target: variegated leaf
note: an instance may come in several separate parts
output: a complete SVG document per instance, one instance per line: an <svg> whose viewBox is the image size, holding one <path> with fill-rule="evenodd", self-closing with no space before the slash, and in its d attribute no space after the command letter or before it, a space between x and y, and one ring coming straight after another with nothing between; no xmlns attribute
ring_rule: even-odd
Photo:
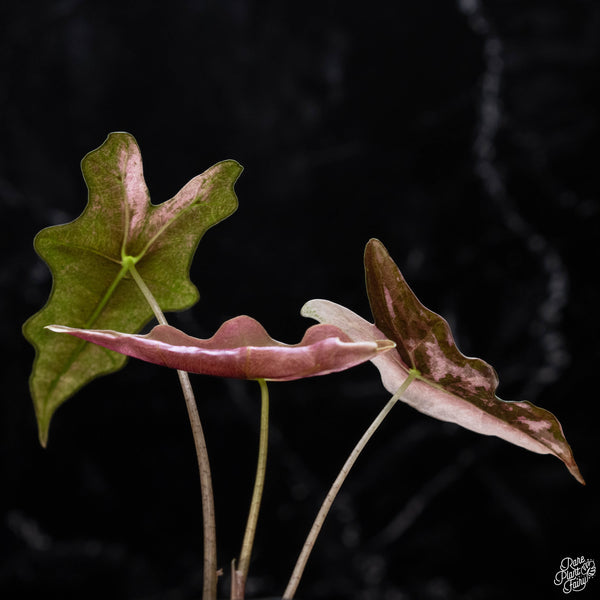
<svg viewBox="0 0 600 600"><path fill-rule="evenodd" d="M571 473L580 482L585 484L560 424L553 414L526 401L509 402L499 399L495 394L498 384L498 378L493 368L481 359L465 357L457 348L447 322L440 316L423 306L409 287L383 245L377 240L370 240L365 252L365 264L367 287L375 323L370 323L346 308L325 300L312 300L303 307L302 314L324 323L336 325L356 341L386 337L396 342L396 350L371 359L380 372L385 388L394 394L406 379L410 369L417 369L421 375L407 388L401 400L423 413L444 421L455 423L475 432L495 436L537 453L554 455L564 462Z"/></svg>

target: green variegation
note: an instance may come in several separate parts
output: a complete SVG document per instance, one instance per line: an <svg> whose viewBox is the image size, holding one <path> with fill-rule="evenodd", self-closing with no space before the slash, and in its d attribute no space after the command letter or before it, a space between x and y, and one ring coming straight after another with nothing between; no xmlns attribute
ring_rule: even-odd
<svg viewBox="0 0 600 600"><path fill-rule="evenodd" d="M57 408L80 388L95 378L121 368L127 358L68 336L58 336L45 329L46 325L59 323L79 327L96 327L136 333L152 318L152 310L132 277L132 269L136 270L149 288L163 311L183 310L198 301L198 291L189 278L189 269L196 247L206 230L233 213L238 206L233 187L242 169L235 161L221 162L190 181L171 199L159 205L152 205L143 175L141 154L134 137L126 133L111 133L102 146L86 155L82 162L82 170L88 189L88 203L83 213L72 223L43 229L35 239L34 246L40 257L48 264L53 276L53 286L47 305L24 324L23 333L36 349L36 355L30 381L41 443L46 445L50 421Z"/></svg>

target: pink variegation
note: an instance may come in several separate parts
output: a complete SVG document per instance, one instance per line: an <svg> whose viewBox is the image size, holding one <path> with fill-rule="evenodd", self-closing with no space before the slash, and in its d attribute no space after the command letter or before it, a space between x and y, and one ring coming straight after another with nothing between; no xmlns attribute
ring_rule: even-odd
<svg viewBox="0 0 600 600"><path fill-rule="evenodd" d="M455 423L475 432L495 436L537 453L554 455L564 462L571 473L579 482L584 483L560 424L553 414L528 402L509 402L499 399L495 394L498 384L498 378L493 368L481 359L465 357L457 348L447 322L440 316L423 306L409 287L385 248L378 240L370 240L365 251L365 264L367 288L375 323L370 323L346 308L326 300L312 300L303 307L302 314L321 322L337 326L355 340L388 338L396 342L396 350L371 359L379 371L385 388L393 394L407 378L410 369L417 369L420 374L402 396L401 400L423 413L443 421Z"/></svg>
<svg viewBox="0 0 600 600"><path fill-rule="evenodd" d="M104 330L79 329L54 325L48 327L51 331L69 334L117 352L156 364L188 372L244 379L263 379L273 381L286 381L341 371L371 359L377 355L393 348L395 344L385 338L353 341L346 333L332 325L316 325L309 328L300 343L293 345L284 344L273 339L257 321L247 316L239 316L224 323L210 339L201 339L192 337L169 325L157 325L148 335L136 335Z"/></svg>

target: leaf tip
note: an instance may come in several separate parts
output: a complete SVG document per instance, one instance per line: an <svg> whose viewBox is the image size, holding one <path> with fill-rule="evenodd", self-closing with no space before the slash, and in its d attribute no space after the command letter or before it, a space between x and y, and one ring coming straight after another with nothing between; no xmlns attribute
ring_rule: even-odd
<svg viewBox="0 0 600 600"><path fill-rule="evenodd" d="M319 301L315 300L308 300L302 307L300 313L302 317L311 318L318 321L318 319L316 315L317 313L315 309L315 304Z"/></svg>
<svg viewBox="0 0 600 600"><path fill-rule="evenodd" d="M367 243L365 247L365 255L372 253L387 253L387 249L386 251L384 244L377 238L370 238Z"/></svg>
<svg viewBox="0 0 600 600"><path fill-rule="evenodd" d="M569 471L578 482L584 486L586 486L586 483L577 465L574 460L565 463Z"/></svg>
<svg viewBox="0 0 600 600"><path fill-rule="evenodd" d="M395 348L396 348L396 343L391 340L387 339L384 339L380 340L376 340L375 343L376 343L378 352L381 353L386 352Z"/></svg>
<svg viewBox="0 0 600 600"><path fill-rule="evenodd" d="M40 445L45 449L47 446L49 434L49 426L50 424L49 419L42 417L38 415L37 421L38 427L38 437Z"/></svg>
<svg viewBox="0 0 600 600"><path fill-rule="evenodd" d="M65 326L50 324L52 325L47 325L43 328L53 332L60 333L67 333L72 329L70 328Z"/></svg>
<svg viewBox="0 0 600 600"><path fill-rule="evenodd" d="M39 441L41 446L45 449L47 448L48 436L48 431L41 431L40 429L39 434Z"/></svg>
<svg viewBox="0 0 600 600"><path fill-rule="evenodd" d="M228 159L222 162L229 164L232 167L232 171L235 171L236 179L237 180L244 170L244 167L237 160L233 159Z"/></svg>

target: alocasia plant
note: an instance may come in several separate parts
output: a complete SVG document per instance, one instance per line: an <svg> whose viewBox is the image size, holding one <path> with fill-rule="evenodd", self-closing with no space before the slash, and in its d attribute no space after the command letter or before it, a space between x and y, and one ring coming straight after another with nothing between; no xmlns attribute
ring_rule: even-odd
<svg viewBox="0 0 600 600"><path fill-rule="evenodd" d="M244 315L225 322L211 339L196 339L168 325L163 312L190 307L199 296L189 277L189 267L198 242L207 229L232 213L238 205L232 188L242 169L235 161L223 161L190 181L173 199L158 205L151 205L143 176L140 152L132 135L114 132L101 147L84 157L82 168L89 191L89 202L83 214L71 224L47 228L36 237L35 248L53 272L53 288L47 305L24 324L24 334L37 350L30 382L41 443L46 445L50 421L57 408L88 381L122 367L126 355L177 369L193 431L201 480L204 535L204 575L203 600L216 600L218 572L211 477L207 451L188 372L257 380L261 389L261 428L257 473L239 565L232 570L231 600L242 600L264 483L268 435L268 380L284 381L336 372L370 360L378 367L384 386L394 394L355 447L335 481L318 514L283 597L292 599L318 534L339 489L368 441L399 399L429 415L484 434L494 435L535 452L553 454L562 460L579 482L584 483L557 419L550 413L527 402L504 402L494 395L499 381L492 367L480 359L467 358L458 351L446 320L421 305L382 244L376 240L369 241L365 254L367 289L375 323L370 323L342 306L323 300L312 300L303 307L302 314L322 322L309 328L299 344L289 345L273 340L258 322ZM136 334L154 316L159 324L147 335Z"/></svg>

